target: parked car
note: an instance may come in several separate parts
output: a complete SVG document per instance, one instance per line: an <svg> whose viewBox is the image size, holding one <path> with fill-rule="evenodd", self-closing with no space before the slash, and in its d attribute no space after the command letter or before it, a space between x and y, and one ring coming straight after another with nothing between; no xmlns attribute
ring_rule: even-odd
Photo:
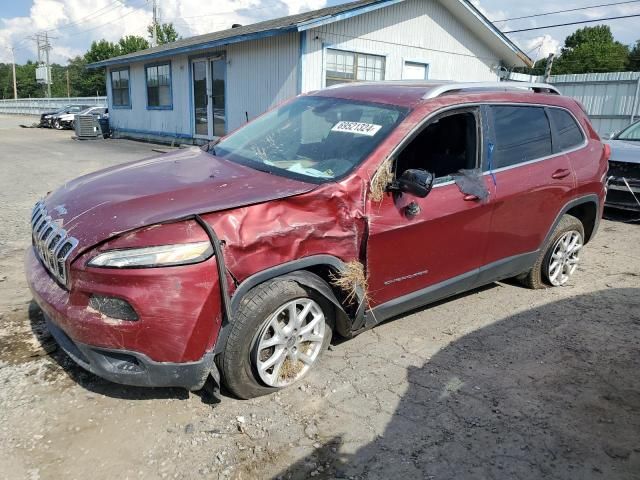
<svg viewBox="0 0 640 480"><path fill-rule="evenodd" d="M608 186L606 201L606 206L618 209L640 211L640 121L636 121L612 137L606 143L611 147L611 157L609 161Z"/></svg>
<svg viewBox="0 0 640 480"><path fill-rule="evenodd" d="M41 114L39 126L42 127L49 128L53 127L53 117L64 114L77 113L90 107L91 106L85 105L81 105L78 104L74 105L67 105L55 111L45 113Z"/></svg>
<svg viewBox="0 0 640 480"><path fill-rule="evenodd" d="M58 129L75 128L75 121L76 115L94 115L99 119L108 114L108 109L104 107L95 106L86 108L83 110L75 112L74 111L57 114L51 116L51 121L54 128Z"/></svg>
<svg viewBox="0 0 640 480"><path fill-rule="evenodd" d="M221 380L236 397L249 398L273 392L299 381L314 367L335 333L349 338L387 319L472 288L514 276L531 289L564 286L576 271L582 247L594 237L603 210L608 153L579 104L545 84L455 84L380 82L336 86L296 98L250 122L214 145L182 150L86 175L67 183L36 204L31 217L33 244L26 253L26 273L34 298L41 307L52 335L75 362L105 379L131 385L212 388Z"/></svg>

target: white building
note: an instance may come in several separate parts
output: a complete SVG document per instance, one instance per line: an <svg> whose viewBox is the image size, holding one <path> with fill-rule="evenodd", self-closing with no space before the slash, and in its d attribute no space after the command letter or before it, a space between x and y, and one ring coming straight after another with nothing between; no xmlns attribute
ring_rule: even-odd
<svg viewBox="0 0 640 480"><path fill-rule="evenodd" d="M365 80L424 79L467 81L496 81L501 67L531 65L531 60L508 39L467 0L361 0L355 2L189 38L96 63L92 67L106 66L110 119L115 135L160 140L198 143L224 134L290 97L341 82Z"/></svg>

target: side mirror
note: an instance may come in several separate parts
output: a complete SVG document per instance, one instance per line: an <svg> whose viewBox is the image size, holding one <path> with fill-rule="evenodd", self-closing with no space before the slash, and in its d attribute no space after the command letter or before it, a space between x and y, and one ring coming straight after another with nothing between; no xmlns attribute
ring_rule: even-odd
<svg viewBox="0 0 640 480"><path fill-rule="evenodd" d="M402 173L402 174L391 186L391 190L410 194L422 198L426 197L432 189L434 178L433 174L421 169L408 169Z"/></svg>

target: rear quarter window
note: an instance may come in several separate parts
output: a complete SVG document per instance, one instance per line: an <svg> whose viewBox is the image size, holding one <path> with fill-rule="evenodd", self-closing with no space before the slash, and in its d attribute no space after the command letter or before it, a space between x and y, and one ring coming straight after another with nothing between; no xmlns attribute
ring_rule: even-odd
<svg viewBox="0 0 640 480"><path fill-rule="evenodd" d="M557 145L554 145L554 151L566 151L581 145L584 141L584 136L574 117L568 112L562 109L550 107L548 110L553 123Z"/></svg>
<svg viewBox="0 0 640 480"><path fill-rule="evenodd" d="M552 139L550 126L548 118L543 107L515 106L491 106L490 109L493 120L495 142L492 157L492 168L496 169L515 165L547 156L552 155Z"/></svg>

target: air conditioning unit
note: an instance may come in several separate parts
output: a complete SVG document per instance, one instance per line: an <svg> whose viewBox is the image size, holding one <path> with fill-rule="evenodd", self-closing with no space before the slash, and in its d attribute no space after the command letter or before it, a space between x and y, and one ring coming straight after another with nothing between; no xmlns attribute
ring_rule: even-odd
<svg viewBox="0 0 640 480"><path fill-rule="evenodd" d="M75 131L77 139L93 139L102 137L102 130L96 115L75 115Z"/></svg>

